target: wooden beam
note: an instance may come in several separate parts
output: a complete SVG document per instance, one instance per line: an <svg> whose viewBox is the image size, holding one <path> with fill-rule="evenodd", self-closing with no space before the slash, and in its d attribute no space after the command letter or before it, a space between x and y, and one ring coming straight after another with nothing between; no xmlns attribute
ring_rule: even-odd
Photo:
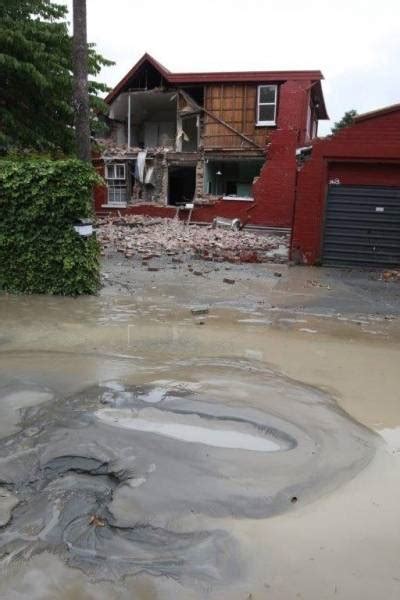
<svg viewBox="0 0 400 600"><path fill-rule="evenodd" d="M240 137L250 144L254 146L263 151L265 151L265 148L252 140L252 139L248 137L235 128L218 117L206 109L204 107L202 110L213 119Z"/></svg>

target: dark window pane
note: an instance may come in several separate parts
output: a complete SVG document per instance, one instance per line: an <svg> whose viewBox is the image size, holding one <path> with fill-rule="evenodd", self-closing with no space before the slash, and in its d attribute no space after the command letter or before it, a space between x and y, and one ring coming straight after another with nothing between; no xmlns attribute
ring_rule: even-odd
<svg viewBox="0 0 400 600"><path fill-rule="evenodd" d="M277 89L273 86L261 86L260 88L260 92L259 99L260 103L266 102L266 103L270 102L274 103L275 101L275 89Z"/></svg>
<svg viewBox="0 0 400 600"><path fill-rule="evenodd" d="M275 106L273 105L260 105L259 108L259 119L257 119L261 122L266 121L274 121Z"/></svg>

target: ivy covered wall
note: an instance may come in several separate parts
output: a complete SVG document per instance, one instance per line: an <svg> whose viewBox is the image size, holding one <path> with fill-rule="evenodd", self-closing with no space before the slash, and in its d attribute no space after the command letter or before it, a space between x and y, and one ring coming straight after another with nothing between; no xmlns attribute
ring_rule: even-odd
<svg viewBox="0 0 400 600"><path fill-rule="evenodd" d="M97 292L100 284L99 267L99 245L95 236L81 237L73 227L79 219L91 218L92 214L91 194L94 185L100 182L92 166L75 159L60 160L40 159L6 159L0 161L0 292L69 295L92 294Z"/></svg>

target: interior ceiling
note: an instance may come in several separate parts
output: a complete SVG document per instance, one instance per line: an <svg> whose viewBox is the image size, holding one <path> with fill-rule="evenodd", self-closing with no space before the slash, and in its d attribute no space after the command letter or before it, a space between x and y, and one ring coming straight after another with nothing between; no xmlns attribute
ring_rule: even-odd
<svg viewBox="0 0 400 600"><path fill-rule="evenodd" d="M177 96L177 92L131 92L131 113L132 123L137 123L142 121L149 117L152 113L171 113L171 118L175 121ZM128 93L123 93L118 96L111 106L109 114L111 118L126 121L128 112Z"/></svg>

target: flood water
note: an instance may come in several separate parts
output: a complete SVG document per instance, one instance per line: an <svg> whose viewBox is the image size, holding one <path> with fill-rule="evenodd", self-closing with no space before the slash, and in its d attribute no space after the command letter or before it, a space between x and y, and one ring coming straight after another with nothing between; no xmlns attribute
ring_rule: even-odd
<svg viewBox="0 0 400 600"><path fill-rule="evenodd" d="M386 323L385 337L373 336L351 322L330 320L318 315L281 314L252 308L216 307L200 322L190 314L190 305L173 305L169 291L158 298L121 296L76 299L0 297L0 597L43 599L245 599L399 598L400 590L398 570L399 537L396 532L400 501L398 431L400 424L397 336Z"/></svg>

